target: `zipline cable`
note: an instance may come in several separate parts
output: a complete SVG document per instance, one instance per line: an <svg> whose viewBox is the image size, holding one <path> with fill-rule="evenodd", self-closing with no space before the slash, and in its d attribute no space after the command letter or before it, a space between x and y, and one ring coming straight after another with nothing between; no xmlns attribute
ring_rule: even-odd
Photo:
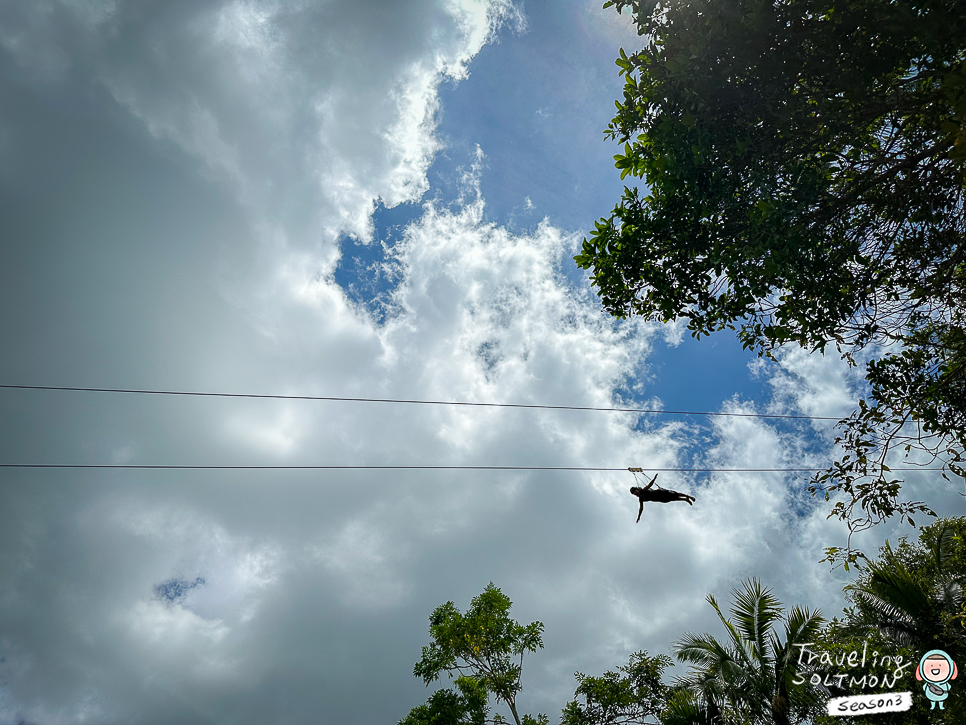
<svg viewBox="0 0 966 725"><path fill-rule="evenodd" d="M729 417L839 421L838 417L779 414L704 412L652 409L506 403L398 399L325 396L225 393L211 392L77 387L0 384L0 389L10 389L112 393L170 396L183 396L316 401L384 403L510 408L614 412L717 417Z"/></svg>
<svg viewBox="0 0 966 725"><path fill-rule="evenodd" d="M533 471L628 471L628 468L559 466L503 466L481 465L224 465L160 464L58 464L0 463L0 468L37 469L128 469L221 470L351 470L355 469L380 470L510 470ZM633 469L640 472L692 472L696 473L721 472L811 472L825 470L819 467L807 468L652 468L645 467ZM912 467L914 468L890 468L889 471L941 471L941 468Z"/></svg>

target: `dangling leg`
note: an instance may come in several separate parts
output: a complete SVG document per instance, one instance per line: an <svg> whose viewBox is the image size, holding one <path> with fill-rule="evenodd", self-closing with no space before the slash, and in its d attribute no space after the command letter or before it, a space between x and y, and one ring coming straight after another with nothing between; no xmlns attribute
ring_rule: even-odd
<svg viewBox="0 0 966 725"><path fill-rule="evenodd" d="M672 500L679 501L685 501L689 503L689 505L693 505L694 497L678 492L673 492L676 497Z"/></svg>

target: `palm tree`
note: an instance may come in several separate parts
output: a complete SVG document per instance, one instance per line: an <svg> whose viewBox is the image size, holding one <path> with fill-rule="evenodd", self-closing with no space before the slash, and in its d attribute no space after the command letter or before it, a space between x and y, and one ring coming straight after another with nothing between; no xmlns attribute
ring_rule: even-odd
<svg viewBox="0 0 966 725"><path fill-rule="evenodd" d="M728 639L723 643L710 634L686 634L675 646L675 654L680 661L693 664L689 675L678 681L679 693L672 697L663 720L666 725L737 723L752 725L791 725L808 718L823 694L808 684L807 676L802 684L796 684L796 675L800 673L798 644L814 642L824 621L820 612L797 607L784 617L781 603L755 578L733 591L732 619L726 619L712 594L707 598L727 631ZM784 639L779 639L774 630L775 624L784 623Z"/></svg>

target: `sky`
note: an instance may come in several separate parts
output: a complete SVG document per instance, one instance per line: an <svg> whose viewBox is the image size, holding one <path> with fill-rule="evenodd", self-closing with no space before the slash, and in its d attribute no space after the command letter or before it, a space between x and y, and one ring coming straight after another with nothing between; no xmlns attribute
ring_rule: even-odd
<svg viewBox="0 0 966 725"><path fill-rule="evenodd" d="M595 0L432 0L335 2L244 0L35 0L0 4L0 384L142 389L846 416L861 393L861 372L834 358L789 349L776 363L757 360L726 333L694 341L680 327L607 317L573 258L585 233L618 202L622 184L603 133L622 89L613 58L641 42L627 21ZM661 484L695 495L696 504L648 505L639 525L630 472L439 470L136 470L0 469L0 725L96 723L395 723L433 692L412 676L434 607L451 599L462 611L491 581L512 599L515 620L544 622L544 649L526 658L519 709L556 718L575 690L574 671L595 675L625 663L632 652L667 653L685 631L722 633L705 595L728 601L731 589L756 576L784 602L838 615L849 574L821 562L823 547L845 543L845 528L805 492L806 473L661 473ZM835 434L831 422L272 399L210 398L0 389L0 463L258 465L435 465L708 468L825 467ZM923 472L907 478L906 491L943 514L962 514L959 485ZM889 524L860 539L867 550L914 529Z"/></svg>

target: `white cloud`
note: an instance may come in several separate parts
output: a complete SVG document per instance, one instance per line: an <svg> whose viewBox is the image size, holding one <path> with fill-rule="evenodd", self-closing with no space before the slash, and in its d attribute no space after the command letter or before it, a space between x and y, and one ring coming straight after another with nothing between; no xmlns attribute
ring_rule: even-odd
<svg viewBox="0 0 966 725"><path fill-rule="evenodd" d="M347 522L328 542L310 548L309 557L321 563L327 575L335 580L335 589L343 606L380 610L397 606L410 594L413 584L401 575L405 570L407 545L401 541L391 541L384 533L383 519L390 513L382 506L376 507L363 519Z"/></svg>
<svg viewBox="0 0 966 725"><path fill-rule="evenodd" d="M439 83L466 78L470 60L507 23L522 33L526 17L508 0L424 1L375 5L313 2L281 3L271 0L220 0L178 5L75 1L38 3L6 12L0 42L26 70L45 83L64 78L68 66L90 72L158 138L172 141L205 163L209 173L232 182L257 221L288 230L288 242L301 246L331 245L342 232L367 240L372 232L369 217L378 198L390 206L419 199L428 187L425 173L440 145L435 133Z"/></svg>
<svg viewBox="0 0 966 725"><path fill-rule="evenodd" d="M770 377L769 382L773 390L773 408L793 409L802 415L832 417L845 417L853 410L864 382L862 378L862 368L851 367L834 352L824 355L820 353L810 353L803 348L795 346L785 349L780 356L779 369ZM820 428L828 429L828 423L816 422Z"/></svg>
<svg viewBox="0 0 966 725"><path fill-rule="evenodd" d="M450 3L421 2L375 8L313 3L289 4L238 0L198 7L192 16L143 30L154 50L121 68L113 66L104 71L104 79L118 100L142 118L153 134L170 139L237 183L245 203L273 225L292 221L284 211L294 193L316 208L302 239L289 226L287 241L301 247L332 243L343 232L367 241L371 234L370 215L378 198L390 206L419 199L428 188L426 172L440 144L435 135L438 85L445 79L465 79L469 61L516 10L506 0Z"/></svg>
<svg viewBox="0 0 966 725"><path fill-rule="evenodd" d="M586 0L582 8L586 23L607 40L611 46L625 48L628 54L638 50L643 46L643 39L638 35L631 8L625 8L621 13L617 13L613 8L603 8L601 3L591 0Z"/></svg>
<svg viewBox="0 0 966 725"><path fill-rule="evenodd" d="M235 414L226 423L226 435L239 441L254 451L266 453L283 461L286 456L292 453L305 438L305 428L306 417L299 409L289 408L282 410L273 416L274 420L265 420L264 414L253 411L245 415Z"/></svg>

